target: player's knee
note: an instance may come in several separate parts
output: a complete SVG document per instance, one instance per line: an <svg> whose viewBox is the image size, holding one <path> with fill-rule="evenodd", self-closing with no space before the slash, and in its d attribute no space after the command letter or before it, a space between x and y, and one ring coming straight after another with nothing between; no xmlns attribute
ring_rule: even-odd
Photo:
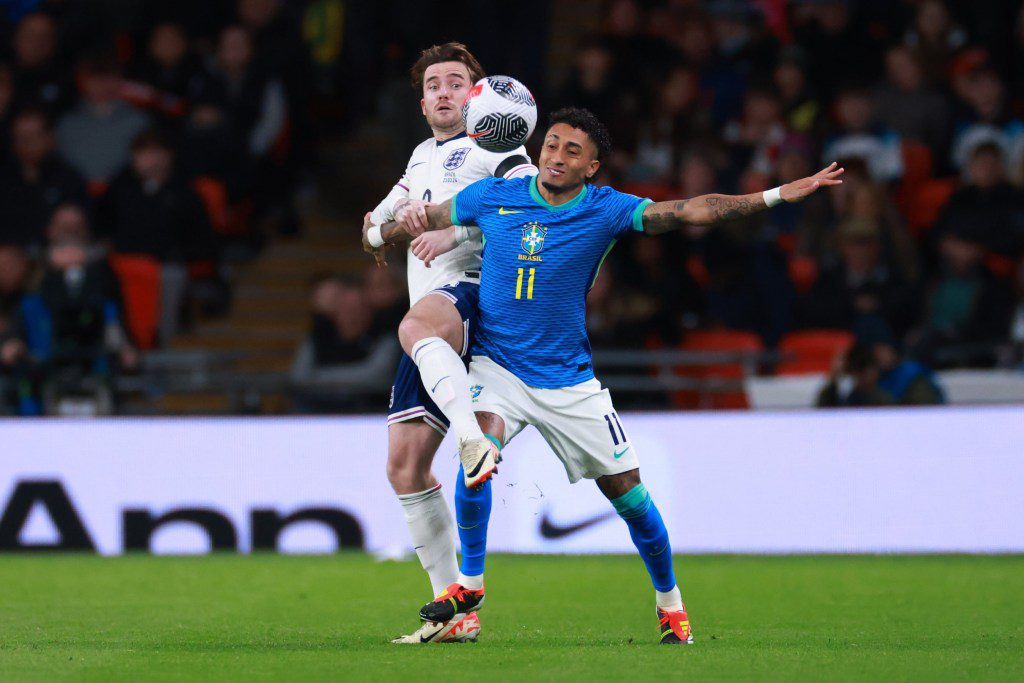
<svg viewBox="0 0 1024 683"><path fill-rule="evenodd" d="M624 495L641 483L639 469L634 469L626 472L613 475L604 475L596 480L597 485L602 492L609 500L613 500Z"/></svg>
<svg viewBox="0 0 1024 683"><path fill-rule="evenodd" d="M398 328L398 336L403 349L407 354L411 355L412 349L415 344L422 339L434 335L428 323L413 313L409 313L401 321Z"/></svg>

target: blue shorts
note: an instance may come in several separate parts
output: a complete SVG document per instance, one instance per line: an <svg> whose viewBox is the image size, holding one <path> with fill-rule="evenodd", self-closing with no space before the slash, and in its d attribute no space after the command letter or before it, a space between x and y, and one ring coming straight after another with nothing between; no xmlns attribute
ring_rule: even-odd
<svg viewBox="0 0 1024 683"><path fill-rule="evenodd" d="M447 432L450 423L442 411L438 408L422 384L417 366L408 355L402 354L391 391L387 421L388 425L420 418L444 436ZM471 282L460 282L432 290L428 295L440 295L448 299L455 305L463 322L463 335L462 356L467 359L477 320L477 310L479 295L479 284Z"/></svg>

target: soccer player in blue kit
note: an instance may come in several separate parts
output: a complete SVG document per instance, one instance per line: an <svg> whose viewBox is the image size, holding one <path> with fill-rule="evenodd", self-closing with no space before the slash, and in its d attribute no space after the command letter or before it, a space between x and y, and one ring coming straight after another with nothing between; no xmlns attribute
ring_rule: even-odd
<svg viewBox="0 0 1024 683"><path fill-rule="evenodd" d="M641 481L637 453L624 430L607 391L595 377L585 322L585 298L605 257L619 238L634 231L654 235L689 226L706 226L756 213L783 201L797 202L821 187L839 184L843 170L834 163L819 173L761 193L737 196L710 194L691 199L658 203L588 183L610 152L610 140L604 127L588 110L569 108L553 113L543 144L537 177L508 179L485 178L467 186L448 201L427 208L427 230L443 229L452 226L478 226L483 233L484 247L477 331L467 385L481 429L498 444L505 445L530 423L535 426L562 462L571 482L592 478L624 521L654 583L662 644L692 643L692 632L674 573L668 532L656 505ZM457 510L462 554L460 579L420 610L423 621L442 622L480 607L484 597L483 573L489 506ZM402 226L392 223L381 230L388 242L402 240ZM413 241L413 253L419 255L418 243Z"/></svg>

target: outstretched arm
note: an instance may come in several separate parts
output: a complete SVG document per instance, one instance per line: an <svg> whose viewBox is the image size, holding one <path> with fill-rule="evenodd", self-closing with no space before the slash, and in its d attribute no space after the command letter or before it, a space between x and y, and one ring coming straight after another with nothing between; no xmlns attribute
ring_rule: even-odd
<svg viewBox="0 0 1024 683"><path fill-rule="evenodd" d="M643 214L644 231L650 234L658 234L681 228L688 225L710 225L751 215L769 208L763 192L744 195L729 195L713 194L703 195L690 199L653 203L647 206ZM798 202L822 187L841 184L839 177L844 171L834 161L831 165L814 175L778 187L780 199L787 202Z"/></svg>

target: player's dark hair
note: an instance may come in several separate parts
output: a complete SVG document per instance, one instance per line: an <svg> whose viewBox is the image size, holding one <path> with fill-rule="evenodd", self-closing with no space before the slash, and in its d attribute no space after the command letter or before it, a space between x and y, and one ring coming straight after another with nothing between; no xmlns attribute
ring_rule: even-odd
<svg viewBox="0 0 1024 683"><path fill-rule="evenodd" d="M610 155L612 147L611 139L608 130L594 114L587 109L575 107L566 107L556 111L549 116L548 127L552 127L556 124L563 123L586 133L597 148L597 159L601 160Z"/></svg>
<svg viewBox="0 0 1024 683"><path fill-rule="evenodd" d="M469 72L471 82L475 83L486 75L481 65L464 44L457 42L448 42L440 45L434 45L422 51L420 56L410 69L411 82L414 89L418 92L422 92L425 70L432 65L445 62L459 62L466 66Z"/></svg>

